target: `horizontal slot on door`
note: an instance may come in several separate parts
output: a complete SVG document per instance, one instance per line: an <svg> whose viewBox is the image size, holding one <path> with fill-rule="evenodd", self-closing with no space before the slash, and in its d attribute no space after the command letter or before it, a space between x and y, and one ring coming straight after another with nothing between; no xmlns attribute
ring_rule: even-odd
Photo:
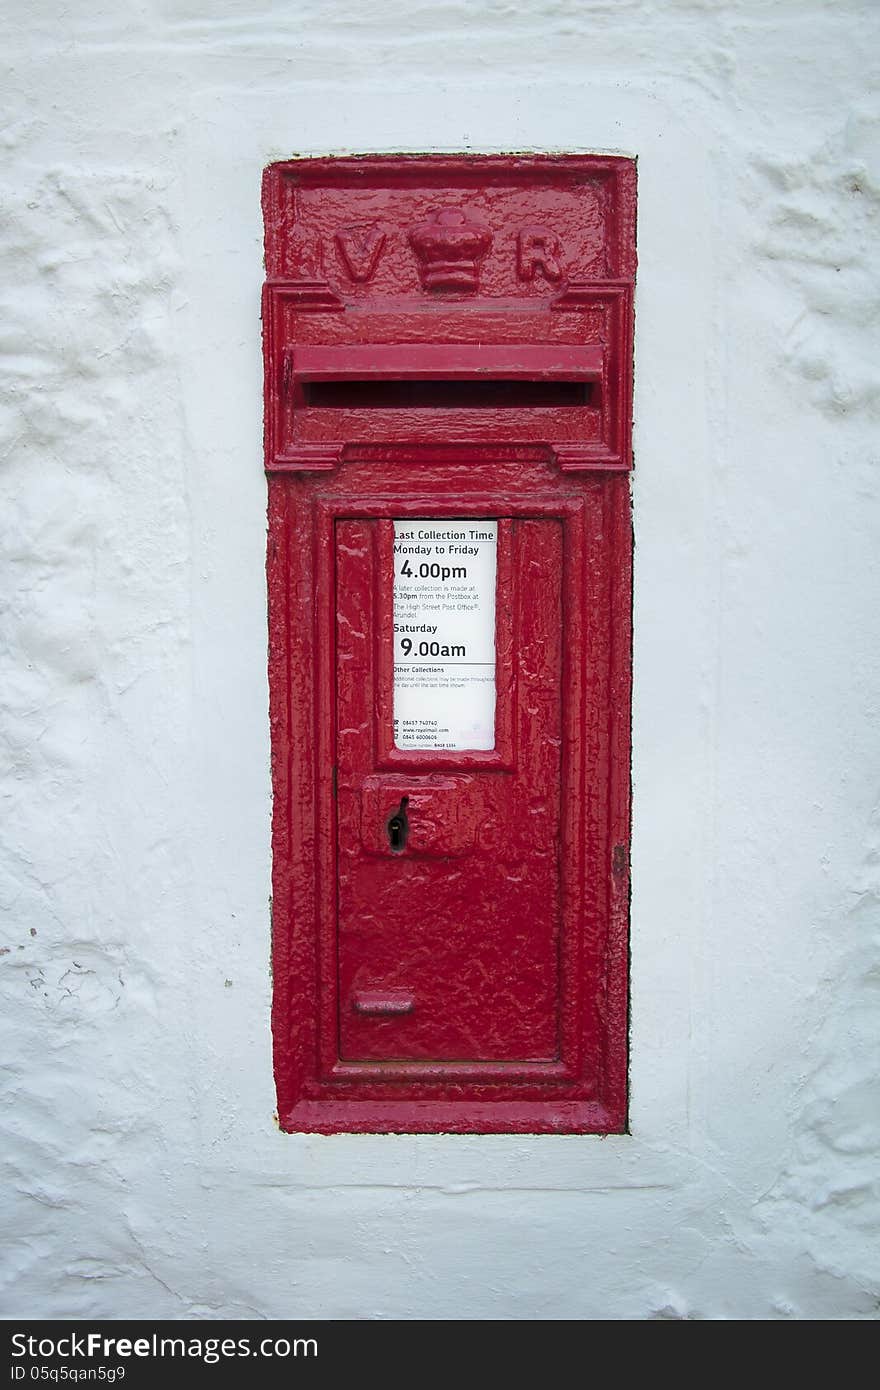
<svg viewBox="0 0 880 1390"><path fill-rule="evenodd" d="M303 403L308 408L333 409L483 409L548 407L552 408L581 407L599 404L597 384L589 381L501 379L456 380L440 379L378 380L345 380L304 381L302 385Z"/></svg>

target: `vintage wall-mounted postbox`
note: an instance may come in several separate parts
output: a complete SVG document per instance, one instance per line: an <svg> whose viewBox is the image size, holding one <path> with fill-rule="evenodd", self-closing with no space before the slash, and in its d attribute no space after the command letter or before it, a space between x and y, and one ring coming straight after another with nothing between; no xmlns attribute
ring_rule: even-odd
<svg viewBox="0 0 880 1390"><path fill-rule="evenodd" d="M274 1037L280 1125L291 1131L611 1132L626 1127L631 525L629 503L635 166L623 157L494 157L319 158L274 164L266 171L265 438L269 491L270 670L274 792Z"/></svg>

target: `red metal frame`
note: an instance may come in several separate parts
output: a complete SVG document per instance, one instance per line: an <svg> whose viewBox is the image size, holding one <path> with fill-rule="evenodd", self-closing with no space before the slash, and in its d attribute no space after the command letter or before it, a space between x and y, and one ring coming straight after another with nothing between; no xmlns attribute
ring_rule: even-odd
<svg viewBox="0 0 880 1390"><path fill-rule="evenodd" d="M279 1120L284 1130L320 1132L618 1132L626 1126L631 531L628 487L635 176L632 161L591 157L448 157L299 160L269 167L264 182L267 277L264 308L269 536L270 698L273 780L273 1025ZM562 894L557 1055L531 1060L352 1060L341 1057L338 991L336 721L337 532L340 526L366 522L370 546L340 581L347 602L354 583L375 696L375 784L405 787L420 778L515 774L519 741L532 735L517 698L517 633L529 597L513 560L513 528L527 519L562 527L562 631L559 659L562 721L560 855ZM490 752L403 750L392 747L391 520L408 517L499 518L496 748ZM299 382L434 379L587 380L599 388L586 406L516 408L320 409L304 404ZM361 991L358 1013L407 1014L409 994L391 986ZM464 209L442 222L432 210L439 204Z"/></svg>

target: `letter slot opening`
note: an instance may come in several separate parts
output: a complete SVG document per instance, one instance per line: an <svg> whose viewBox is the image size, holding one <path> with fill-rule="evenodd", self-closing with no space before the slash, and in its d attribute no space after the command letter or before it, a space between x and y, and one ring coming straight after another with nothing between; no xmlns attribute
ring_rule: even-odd
<svg viewBox="0 0 880 1390"><path fill-rule="evenodd" d="M305 346L294 349L286 359L285 380L292 381L301 406L326 409L365 408L425 408L429 409L545 407L558 408L600 405L603 364L603 350L591 345L551 344L475 345L418 343L414 344L378 344L372 347Z"/></svg>
<svg viewBox="0 0 880 1390"><path fill-rule="evenodd" d="M529 381L513 379L463 380L435 379L398 381L384 380L309 381L303 383L303 404L309 408L332 409L485 409L543 407L558 408L598 405L598 383L582 381Z"/></svg>

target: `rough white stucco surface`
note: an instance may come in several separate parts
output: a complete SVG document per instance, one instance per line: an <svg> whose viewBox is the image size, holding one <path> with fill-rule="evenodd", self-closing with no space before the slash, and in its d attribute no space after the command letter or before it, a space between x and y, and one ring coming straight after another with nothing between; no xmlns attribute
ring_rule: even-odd
<svg viewBox="0 0 880 1390"><path fill-rule="evenodd" d="M877 280L870 263L880 204L877 125L880 10L854 0L592 0L245 4L202 0L35 0L6 8L0 189L2 457L2 1012L7 1066L2 1311L7 1317L169 1317L863 1319L876 1317L880 1292L878 653ZM267 162L299 151L613 150L640 158L636 390L632 1136L612 1138L282 1136L274 1124L269 1022L269 810L259 296L261 273L260 172Z"/></svg>

